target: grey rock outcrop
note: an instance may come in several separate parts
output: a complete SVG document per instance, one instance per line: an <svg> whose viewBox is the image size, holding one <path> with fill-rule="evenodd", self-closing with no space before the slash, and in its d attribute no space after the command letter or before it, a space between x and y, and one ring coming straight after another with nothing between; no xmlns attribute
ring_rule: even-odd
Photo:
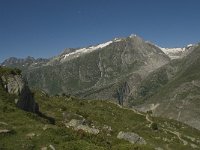
<svg viewBox="0 0 200 150"><path fill-rule="evenodd" d="M18 108L19 108L26 111L35 113L39 112L39 107L37 103L35 102L33 94L29 88L27 82L23 79L21 75L18 75L11 74L7 75L3 75L0 77L0 81L1 81L4 88L9 94L13 94L17 95L19 99L18 98L15 102Z"/></svg>
<svg viewBox="0 0 200 150"><path fill-rule="evenodd" d="M84 120L80 120L72 119L70 122L65 124L66 127L72 127L76 130L82 130L88 133L96 135L99 133L99 129L89 127L89 126L84 124Z"/></svg>
<svg viewBox="0 0 200 150"><path fill-rule="evenodd" d="M118 139L123 139L130 142L130 143L135 144L140 144L141 145L146 144L146 141L141 137L137 134L132 132L126 132L120 131L117 136Z"/></svg>
<svg viewBox="0 0 200 150"><path fill-rule="evenodd" d="M0 134L4 134L12 132L10 131L12 130L3 129L2 131L0 128Z"/></svg>
<svg viewBox="0 0 200 150"><path fill-rule="evenodd" d="M2 76L1 78L4 84L4 88L6 89L8 93L13 94L19 95L20 94L22 90L25 85L25 83L20 75L10 75L6 76Z"/></svg>

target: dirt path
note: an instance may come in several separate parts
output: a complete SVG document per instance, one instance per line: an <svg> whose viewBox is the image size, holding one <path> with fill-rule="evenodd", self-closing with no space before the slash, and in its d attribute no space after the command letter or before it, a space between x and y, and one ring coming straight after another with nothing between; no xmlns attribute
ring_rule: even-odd
<svg viewBox="0 0 200 150"><path fill-rule="evenodd" d="M146 116L146 115L140 112L133 108L129 108L123 107L123 106L113 102L108 101L110 102L108 103L111 103L117 105L119 108L127 110L130 110L136 113L137 114L144 116Z"/></svg>
<svg viewBox="0 0 200 150"><path fill-rule="evenodd" d="M183 142L184 145L188 145L188 142L181 138L181 134L179 132L173 131L166 129L162 128L162 130L170 133L175 135L175 137L176 135L178 139L182 142Z"/></svg>
<svg viewBox="0 0 200 150"><path fill-rule="evenodd" d="M153 123L154 122L150 119L148 114L146 114L146 117L145 117L148 122L150 123L149 126L150 128L151 126Z"/></svg>
<svg viewBox="0 0 200 150"><path fill-rule="evenodd" d="M152 124L154 122L150 119L149 114L144 114L140 112L135 109L131 108L131 109L130 108L126 108L118 104L116 104L117 106L123 109L129 110L133 110L132 111L139 115L145 116L146 120L150 123L149 128ZM163 131L170 133L176 136L177 136L177 137L184 145L188 145L188 142L181 138L181 134L179 132L170 130L169 129L161 128Z"/></svg>

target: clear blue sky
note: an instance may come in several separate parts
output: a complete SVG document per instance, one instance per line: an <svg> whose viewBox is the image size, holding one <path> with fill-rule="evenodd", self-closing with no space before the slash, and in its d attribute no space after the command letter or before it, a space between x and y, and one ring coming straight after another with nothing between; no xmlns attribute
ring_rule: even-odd
<svg viewBox="0 0 200 150"><path fill-rule="evenodd" d="M200 0L0 0L0 61L10 56L21 57L31 56L38 57L50 57L59 54L64 48L71 47L81 47L100 43L114 38L115 37L122 37L130 35L132 33L138 34L145 39L153 42L163 47L177 47L192 43L200 42Z"/></svg>

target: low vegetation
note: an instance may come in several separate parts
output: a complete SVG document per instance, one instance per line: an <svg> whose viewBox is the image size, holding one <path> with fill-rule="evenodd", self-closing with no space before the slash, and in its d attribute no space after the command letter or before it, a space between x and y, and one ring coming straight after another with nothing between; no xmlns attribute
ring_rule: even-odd
<svg viewBox="0 0 200 150"><path fill-rule="evenodd" d="M16 68L12 69L11 68L3 67L0 66L0 75L10 75L8 74L16 75L20 75L21 74L21 70Z"/></svg>
<svg viewBox="0 0 200 150"><path fill-rule="evenodd" d="M141 115L129 109L121 108L117 105L107 101L81 100L72 97L62 96L49 97L46 93L37 91L35 93L35 97L40 106L40 111L44 113L47 116L51 116L56 120L55 125L49 123L49 121L34 114L22 111L16 108L12 102L13 96L8 94L1 89L0 94L0 107L1 112L0 119L0 130L8 130L11 132L0 134L0 149L35 149L50 148L52 145L55 149L84 150L86 149L91 150L95 149L100 150L106 149L121 150L132 150L145 149L164 148L168 147L172 149L179 149L184 150L193 149L190 144L193 144L198 147L200 143L198 143L200 132L194 129L175 121L159 118L150 118L155 122L162 126L164 128L178 132L188 141L188 145L184 145L177 136L169 132L163 130L153 123L149 128L149 122L145 119L145 114ZM76 120L84 119L87 124L96 128L100 131L97 135L90 134L81 130L74 130L70 127L68 128L64 125L73 119L78 119ZM120 131L136 133L145 139L147 143L146 145L142 145L132 144L124 140L117 139L117 135ZM190 140L184 135L186 135L195 139L195 141ZM10 98L10 102L6 101Z"/></svg>

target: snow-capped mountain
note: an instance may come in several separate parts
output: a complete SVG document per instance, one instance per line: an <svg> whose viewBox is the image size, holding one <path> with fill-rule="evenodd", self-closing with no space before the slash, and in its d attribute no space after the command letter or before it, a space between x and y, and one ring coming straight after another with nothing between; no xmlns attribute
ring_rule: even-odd
<svg viewBox="0 0 200 150"><path fill-rule="evenodd" d="M22 59L14 58L12 57L4 61L1 65L6 66L22 66L20 67L29 66L38 66L43 65L45 66L58 64L66 62L79 57L86 54L90 53L97 50L97 51L107 47L108 46L109 46L116 43L121 42L126 39L126 38L116 38L114 39L100 44L87 47L77 48L67 48L60 54L52 58L48 59L35 59L31 57L29 57ZM160 49L167 55L172 59L178 59L183 57L190 53L197 45L190 44L183 48L165 48L158 46L155 44L148 41L145 41L145 43L152 45ZM132 34L127 38L136 39L137 39L139 43L143 40L138 36L136 34Z"/></svg>
<svg viewBox="0 0 200 150"><path fill-rule="evenodd" d="M93 52L93 51L102 49L114 43L115 43L119 42L123 40L123 38L116 38L110 41L107 41L107 42L96 45L91 46L87 47L79 48L68 48L64 50L65 51L60 54L61 55L56 56L50 60L47 64L48 65L52 65L66 62L79 57L85 54L87 54Z"/></svg>
<svg viewBox="0 0 200 150"><path fill-rule="evenodd" d="M57 57L54 58L54 60L59 60L61 63L78 57L84 54L92 52L96 50L98 50L104 48L109 45L113 43L119 42L123 40L123 38L114 38L116 39L97 45L83 48L73 49L66 49L62 54ZM156 45L148 41L145 42L153 45L159 48L167 55L172 59L178 59L183 57L189 54L196 46L197 45L191 44L187 45L186 47L180 48L164 48ZM131 38L136 38L139 37L135 34L132 34L128 37Z"/></svg>
<svg viewBox="0 0 200 150"><path fill-rule="evenodd" d="M185 47L181 48L164 48L160 47L160 49L172 59L177 59L181 58L185 56L191 52L195 46L196 45L190 44Z"/></svg>
<svg viewBox="0 0 200 150"><path fill-rule="evenodd" d="M121 92L121 87L126 86L121 81L127 80L131 79L131 86L134 85L151 72L170 61L169 57L157 47L155 45L148 43L140 37L135 35L130 36L125 38L116 38L101 44L96 45L83 48L69 48L64 50L61 54L50 59L47 63L43 64L39 67L32 67L24 68L24 72L31 86L31 87L44 89L48 92L52 94L61 93L65 93L78 94L82 96L89 91L97 91L101 88L107 87L109 85L114 84L110 89L111 93L105 94L102 92L95 95L91 95L90 94L91 98L96 97L103 99L113 99L112 94L116 95L117 87L119 86ZM127 99L123 96L124 98L119 97L115 97L114 99L120 100L120 103L124 103ZM40 85L36 83L41 83Z"/></svg>
<svg viewBox="0 0 200 150"><path fill-rule="evenodd" d="M50 60L48 59L42 58L38 58L36 59L30 56L29 56L25 58L21 58L11 57L7 59L2 63L0 64L1 66L16 67L21 68L19 69L33 67L37 67L41 66L45 64Z"/></svg>

